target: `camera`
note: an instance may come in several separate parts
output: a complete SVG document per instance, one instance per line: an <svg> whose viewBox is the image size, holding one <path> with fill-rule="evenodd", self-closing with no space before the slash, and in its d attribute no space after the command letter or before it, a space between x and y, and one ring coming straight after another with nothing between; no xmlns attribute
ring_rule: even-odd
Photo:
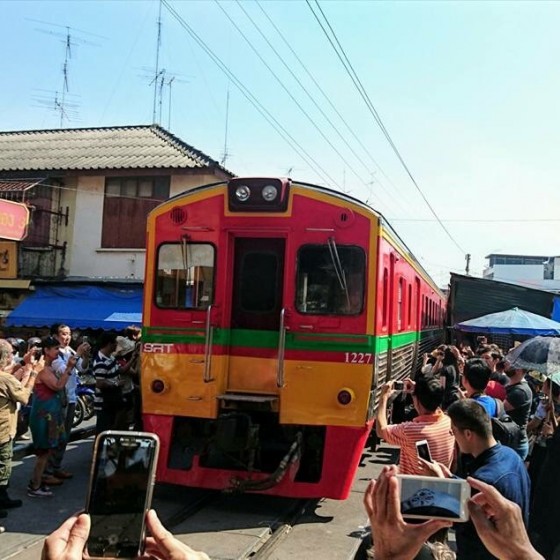
<svg viewBox="0 0 560 560"><path fill-rule="evenodd" d="M393 389L396 391L403 391L404 389L404 382L402 381L395 381L393 384Z"/></svg>

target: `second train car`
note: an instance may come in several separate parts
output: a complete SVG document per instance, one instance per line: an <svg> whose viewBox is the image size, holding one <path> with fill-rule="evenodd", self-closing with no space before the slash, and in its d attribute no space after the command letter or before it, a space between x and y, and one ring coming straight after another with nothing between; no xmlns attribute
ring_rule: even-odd
<svg viewBox="0 0 560 560"><path fill-rule="evenodd" d="M182 485L234 491L258 492L282 496L346 499L371 427L380 388L386 380L402 378L414 372L423 354L441 342L445 297L382 216L360 201L330 189L281 178L237 178L187 191L158 206L148 216L142 358L143 427L160 435L161 447L157 480Z"/></svg>

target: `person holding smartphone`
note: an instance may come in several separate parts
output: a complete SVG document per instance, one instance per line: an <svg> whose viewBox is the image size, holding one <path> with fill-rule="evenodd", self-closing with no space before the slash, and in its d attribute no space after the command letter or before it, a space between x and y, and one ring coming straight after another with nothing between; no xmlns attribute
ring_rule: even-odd
<svg viewBox="0 0 560 560"><path fill-rule="evenodd" d="M424 551L423 559L430 553L435 557L434 546L438 546L440 554L443 547L440 543L431 544L425 543L433 533L451 525L449 521L431 520L419 524L406 523L400 511L400 503L397 479L398 469L394 466L384 467L378 479L371 481L364 495L364 506L371 523L375 560L413 560ZM542 556L533 548L524 525L522 513L517 505L503 497L494 487L478 480L470 478L467 480L476 494L468 500L467 504L476 533L488 551L503 560L543 560ZM479 559L476 555L469 560Z"/></svg>
<svg viewBox="0 0 560 560"><path fill-rule="evenodd" d="M399 446L401 450L399 466L402 474L423 474L420 469L416 443L423 440L427 441L433 459L450 466L453 458L454 446L454 438L450 431L451 425L449 418L441 410L444 394L444 390L439 380L431 375L421 375L415 383L409 379L405 380L405 390L412 394L413 405L419 415L411 421L397 424L389 424L387 418L387 404L390 397L395 393L392 382L385 384L382 389L375 424L377 435L388 443Z"/></svg>
<svg viewBox="0 0 560 560"><path fill-rule="evenodd" d="M45 364L44 368L39 372L34 391L34 397L30 417L30 426L36 454L36 460L32 476L27 489L28 496L34 498L45 498L53 495L49 487L44 483L43 478L44 471L51 453L66 441L66 433L64 427L62 400L66 384L77 361L74 356L70 358L65 369L60 376L56 375L52 364L57 357L60 344L58 340L51 336L46 336L42 342Z"/></svg>
<svg viewBox="0 0 560 560"><path fill-rule="evenodd" d="M0 517L6 517L8 509L19 507L23 504L21 500L11 499L8 494L8 484L11 476L12 468L13 445L16 434L17 418L17 403L25 405L29 400L37 374L34 369L35 363L30 354L26 354L26 359L29 358L22 369L22 374L19 379L9 371L12 363L12 347L8 341L0 338Z"/></svg>
<svg viewBox="0 0 560 560"><path fill-rule="evenodd" d="M72 333L70 327L64 324L54 324L51 330L52 336L58 340L60 344L57 357L52 364L52 368L57 376L62 376L67 367L68 361L72 357L76 358L75 366L71 371L65 387L65 392L62 396L62 415L64 419L64 425L67 436L66 441L50 454L43 478L44 482L48 485L60 485L63 480L72 478L73 474L62 468L62 464L74 417L77 400L76 392L79 372L88 371L90 345L86 342L81 344L76 351L71 347Z"/></svg>
<svg viewBox="0 0 560 560"><path fill-rule="evenodd" d="M491 420L483 406L474 400L469 398L454 402L447 411L451 421L452 430L461 453L472 458L467 461L459 461L460 468L456 475L462 478L472 477L492 486L503 496L519 506L524 524L527 525L529 514L529 503L530 483L527 471L523 462L517 453L512 449L502 445L493 438ZM495 556L487 549L479 536L473 523L469 522L455 525L458 560L494 560ZM421 461L424 473L445 478L453 477L447 466Z"/></svg>
<svg viewBox="0 0 560 560"><path fill-rule="evenodd" d="M48 536L44 543L41 560L80 560L84 558L83 552L89 535L91 524L89 515L83 513L74 515L65 521L61 526ZM174 537L162 524L154 510L149 510L146 516L146 524L150 534L145 541L145 552L138 560L211 560L206 553L194 550Z"/></svg>

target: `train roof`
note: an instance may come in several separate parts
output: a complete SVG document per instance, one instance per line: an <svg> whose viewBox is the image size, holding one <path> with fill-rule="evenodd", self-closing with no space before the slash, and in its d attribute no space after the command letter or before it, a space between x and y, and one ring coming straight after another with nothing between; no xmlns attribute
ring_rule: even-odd
<svg viewBox="0 0 560 560"><path fill-rule="evenodd" d="M429 281L436 292L443 298L445 298L444 294L437 286L432 278L416 258L410 249L384 216L381 212L375 209L368 204L353 196L330 188L288 178L286 179L291 182L319 192L325 193L342 200L346 200L362 207L367 211L372 213L378 217L383 228L388 231L390 235L390 239L399 251L407 258L412 261L422 275ZM166 202L181 198L183 196L221 185L228 182L224 180L193 188L178 194L171 198ZM240 177L236 179L244 179Z"/></svg>

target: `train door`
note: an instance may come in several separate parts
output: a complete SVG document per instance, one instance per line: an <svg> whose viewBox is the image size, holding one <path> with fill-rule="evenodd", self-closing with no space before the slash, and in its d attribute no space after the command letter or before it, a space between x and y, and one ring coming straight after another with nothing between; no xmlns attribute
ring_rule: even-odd
<svg viewBox="0 0 560 560"><path fill-rule="evenodd" d="M235 237L233 255L233 277L231 283L231 313L230 322L231 334L229 367L227 385L227 392L240 393L276 393L277 355L278 337L282 304L285 251L285 238L273 238Z"/></svg>

